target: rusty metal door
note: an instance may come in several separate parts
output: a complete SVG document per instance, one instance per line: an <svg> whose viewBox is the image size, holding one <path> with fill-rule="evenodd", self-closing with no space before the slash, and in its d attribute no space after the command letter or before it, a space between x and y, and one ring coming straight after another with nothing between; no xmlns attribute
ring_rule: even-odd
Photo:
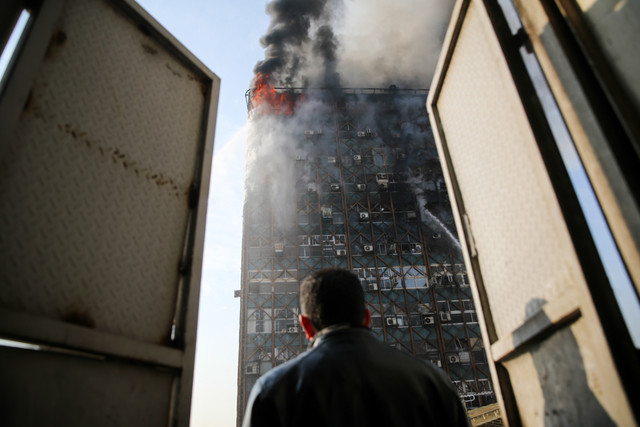
<svg viewBox="0 0 640 427"><path fill-rule="evenodd" d="M544 93L547 81L553 81L553 65L540 71L531 25L523 27L519 18L530 24L533 19L523 11L536 5L548 13L554 1L521 1L516 9L509 1L462 0L457 3L427 104L445 173L458 228L465 231L462 239L466 261L473 273L474 296L482 308L484 337L492 363L493 375L507 422L512 425L636 425L638 417L638 354L631 335L637 333L624 310L609 271L605 267L607 255L598 250L587 212L574 177L584 161L584 151L569 161L559 140L567 137L572 145L579 136L576 123L565 125L571 107L579 110L578 100L561 83ZM614 231L633 226L635 214L631 212L622 226L607 218L616 240L622 236ZM626 289L632 312L637 309L637 295L630 280ZM628 200L598 196L600 204L627 205ZM633 260L633 239L621 246L624 259ZM546 44L546 54L563 46ZM592 165L585 166L593 184ZM627 265L626 271L633 271L638 265ZM616 206L602 207L606 213Z"/></svg>
<svg viewBox="0 0 640 427"><path fill-rule="evenodd" d="M0 89L0 315L0 383L0 399L4 425L187 425L189 419L204 229L220 80L133 1L85 0L46 0L38 2L11 1L2 6L6 16L16 17L23 9L30 12L29 22Z"/></svg>

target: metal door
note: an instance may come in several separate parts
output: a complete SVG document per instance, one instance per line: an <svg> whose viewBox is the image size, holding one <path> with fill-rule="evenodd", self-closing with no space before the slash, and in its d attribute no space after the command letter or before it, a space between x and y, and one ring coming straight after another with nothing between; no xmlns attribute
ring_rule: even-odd
<svg viewBox="0 0 640 427"><path fill-rule="evenodd" d="M513 27L512 22L532 23L531 16L523 13L524 5L548 10L553 1L522 1L513 9L510 1L466 0L457 3L427 104L443 164L458 228L464 230L463 245L467 264L472 267L474 296L482 308L484 337L492 361L493 374L509 425L635 425L637 418L638 355L603 264L602 254L597 251L573 177L575 164L567 164L555 130L571 108L581 109L577 102L560 83L546 95L539 91L555 68L551 65L538 75L532 72L538 52L532 46L531 26ZM612 229L628 228L635 221L632 212L624 224L610 225ZM609 198L616 209L628 201ZM546 49L561 49L561 42L547 44ZM569 137L577 138L576 127L569 126ZM561 114L550 114L558 102ZM638 299L631 285L631 297ZM633 248L633 239L624 246Z"/></svg>
<svg viewBox="0 0 640 427"><path fill-rule="evenodd" d="M16 17L22 9L31 12L29 22L0 90L0 337L6 340L0 350L2 369L0 398L5 425L187 425L189 417L206 208L220 80L133 1L85 0L48 0L37 2L4 2L5 16Z"/></svg>

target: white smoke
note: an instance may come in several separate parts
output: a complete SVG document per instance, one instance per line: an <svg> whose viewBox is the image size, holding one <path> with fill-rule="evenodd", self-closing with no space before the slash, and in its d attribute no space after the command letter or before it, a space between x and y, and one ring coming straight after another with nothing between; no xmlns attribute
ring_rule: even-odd
<svg viewBox="0 0 640 427"><path fill-rule="evenodd" d="M284 227L295 223L293 203L295 203L294 197L295 173L291 156L295 149L297 139L299 139L300 127L298 122L294 120L283 120L282 116L266 115L255 115L248 121L247 140L245 194L245 199L255 197L258 193L268 201L263 214L269 216L270 210L277 225Z"/></svg>
<svg viewBox="0 0 640 427"><path fill-rule="evenodd" d="M345 87L387 87L392 84L407 88L427 88L430 84L440 52L445 33L455 1L450 0L347 0L334 25L334 30L339 41L337 70Z"/></svg>

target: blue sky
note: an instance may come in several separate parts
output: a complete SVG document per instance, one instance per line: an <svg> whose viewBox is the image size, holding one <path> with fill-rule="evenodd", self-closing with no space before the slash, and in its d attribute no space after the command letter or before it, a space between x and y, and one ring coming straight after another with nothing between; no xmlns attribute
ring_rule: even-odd
<svg viewBox="0 0 640 427"><path fill-rule="evenodd" d="M250 84L254 65L265 56L258 39L266 32L269 20L265 12L267 0L206 1L198 0L142 0L138 3L212 71L222 79L216 127L213 173L210 191L199 318L191 426L234 426L236 418L237 374L239 315L239 300L233 297L233 291L240 288L242 206L243 193L246 108L244 95Z"/></svg>

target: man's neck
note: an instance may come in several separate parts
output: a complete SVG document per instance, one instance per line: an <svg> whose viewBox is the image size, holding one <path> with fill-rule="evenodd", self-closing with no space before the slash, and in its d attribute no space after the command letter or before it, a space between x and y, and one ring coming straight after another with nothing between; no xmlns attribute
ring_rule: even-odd
<svg viewBox="0 0 640 427"><path fill-rule="evenodd" d="M347 323L339 323L341 324L336 324L328 326L329 327L324 328L316 333L310 343L309 348L315 346L318 341L323 337L328 334L336 331L354 328L354 325Z"/></svg>

